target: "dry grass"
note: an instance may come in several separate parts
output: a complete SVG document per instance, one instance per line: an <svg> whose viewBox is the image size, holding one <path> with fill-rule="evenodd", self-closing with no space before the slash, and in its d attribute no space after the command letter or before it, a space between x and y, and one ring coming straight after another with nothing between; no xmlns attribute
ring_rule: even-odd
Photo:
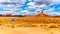
<svg viewBox="0 0 60 34"><path fill-rule="evenodd" d="M60 17L14 17L15 22L14 23L13 25L11 21L12 19L12 17L0 17L0 34L60 34ZM12 28L11 29L11 27L12 27Z"/></svg>
<svg viewBox="0 0 60 34"><path fill-rule="evenodd" d="M19 27L25 27L23 26L28 27L36 27L36 26L40 27L42 25L46 25L47 24L49 27L51 24L60 25L60 17L14 17L14 23L13 25L11 19L12 21L12 17L0 17L0 24L3 24L7 26L8 25L9 26L13 26L11 25ZM48 24L49 24L50 25L48 25Z"/></svg>

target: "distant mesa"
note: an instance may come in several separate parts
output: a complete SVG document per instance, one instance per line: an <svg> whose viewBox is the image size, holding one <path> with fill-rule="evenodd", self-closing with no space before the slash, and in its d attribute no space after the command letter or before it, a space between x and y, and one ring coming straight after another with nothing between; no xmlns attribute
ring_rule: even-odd
<svg viewBox="0 0 60 34"><path fill-rule="evenodd" d="M42 12L43 13L41 13L37 15L23 15L25 16L21 15L16 15L8 14L4 15L0 14L1 17L60 17L60 16L51 16L47 15Z"/></svg>
<svg viewBox="0 0 60 34"><path fill-rule="evenodd" d="M10 17L8 16L12 17L12 14L7 14L5 15L1 15L4 17Z"/></svg>
<svg viewBox="0 0 60 34"><path fill-rule="evenodd" d="M26 17L22 15L16 15L8 14L4 15L0 14L1 17Z"/></svg>
<svg viewBox="0 0 60 34"><path fill-rule="evenodd" d="M39 14L35 17L46 17L49 16L43 13Z"/></svg>
<svg viewBox="0 0 60 34"><path fill-rule="evenodd" d="M42 12L43 13L41 13L37 15L28 15L24 17L60 17L60 16L51 16L47 15Z"/></svg>
<svg viewBox="0 0 60 34"><path fill-rule="evenodd" d="M48 17L48 15L47 15L42 12L40 14L36 15L29 15L25 17Z"/></svg>

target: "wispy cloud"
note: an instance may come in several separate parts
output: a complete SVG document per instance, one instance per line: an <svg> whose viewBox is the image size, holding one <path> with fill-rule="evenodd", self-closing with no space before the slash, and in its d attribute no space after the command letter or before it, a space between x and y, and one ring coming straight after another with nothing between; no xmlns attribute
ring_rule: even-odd
<svg viewBox="0 0 60 34"><path fill-rule="evenodd" d="M59 12L55 12L56 9L54 8L53 7L55 6L51 7L50 6L54 4L52 3L60 2L60 0L35 0L35 2L27 2L26 6L25 4L26 0L12 0L12 2L15 2L20 3L20 4L16 6L13 5L8 5L7 6L8 9L5 10L12 9L11 11L4 11L6 12L0 11L0 14L9 14L13 11L15 11L11 14L14 15L36 15L40 14L42 10L43 10L45 14L46 14L50 16L59 16L60 14ZM11 1L9 0L0 0L0 2L10 1L9 2ZM19 6L21 7L19 9L19 12L17 8L19 7ZM12 7L16 7L14 8L8 8L10 7L8 6ZM46 9L44 10L43 9L44 7ZM59 9L60 11L60 8L57 9L58 10ZM21 6L20 5L21 3L22 5ZM5 6L1 5L2 6L4 7ZM4 8L5 9L7 7Z"/></svg>
<svg viewBox="0 0 60 34"><path fill-rule="evenodd" d="M53 0L53 3L60 3L60 0Z"/></svg>
<svg viewBox="0 0 60 34"><path fill-rule="evenodd" d="M59 3L57 4L52 4L46 8L49 8L45 10L43 10L46 15L53 16L60 16L60 7L59 9L60 5Z"/></svg>

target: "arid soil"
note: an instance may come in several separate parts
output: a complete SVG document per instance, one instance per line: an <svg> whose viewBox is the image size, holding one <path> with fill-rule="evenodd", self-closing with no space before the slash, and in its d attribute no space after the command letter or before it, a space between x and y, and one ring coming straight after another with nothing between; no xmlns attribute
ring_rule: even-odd
<svg viewBox="0 0 60 34"><path fill-rule="evenodd" d="M0 34L60 34L60 17L50 17L46 16L48 17L43 16L45 17L40 17L36 16L32 17L31 16L29 17L14 17L14 24L13 22L12 24L12 19L13 17L0 17Z"/></svg>

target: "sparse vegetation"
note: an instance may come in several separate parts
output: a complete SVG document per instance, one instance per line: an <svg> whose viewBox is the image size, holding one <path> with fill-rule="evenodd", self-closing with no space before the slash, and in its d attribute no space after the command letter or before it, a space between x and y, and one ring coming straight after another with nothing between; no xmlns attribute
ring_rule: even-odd
<svg viewBox="0 0 60 34"><path fill-rule="evenodd" d="M14 24L12 24L11 19L13 18L9 17L0 17L0 22L1 20L0 24L5 24L3 25L10 26L8 25L12 26L13 25L17 27L40 27L42 25L43 26L44 25L45 27L45 24L47 28L49 26L50 28L51 24L59 25L60 23L60 17L56 18L51 17L53 18L49 17L14 17Z"/></svg>

